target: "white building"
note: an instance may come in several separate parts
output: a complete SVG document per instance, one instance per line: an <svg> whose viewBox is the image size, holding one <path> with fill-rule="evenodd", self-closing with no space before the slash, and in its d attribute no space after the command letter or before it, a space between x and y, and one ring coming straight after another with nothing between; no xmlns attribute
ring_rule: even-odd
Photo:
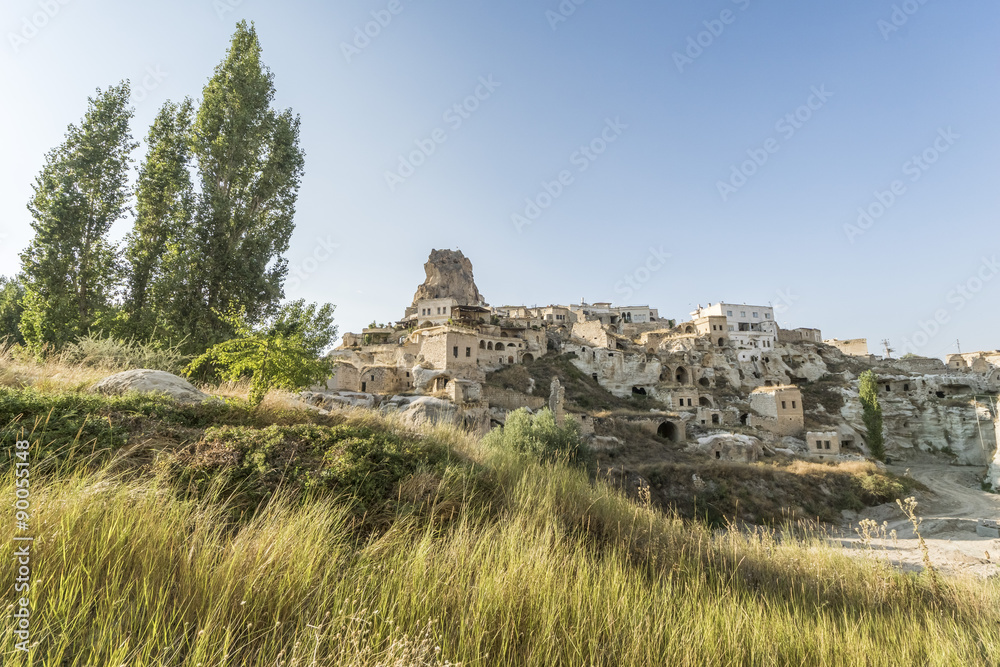
<svg viewBox="0 0 1000 667"><path fill-rule="evenodd" d="M772 307L743 304L715 303L698 309L690 314L693 321L708 316L726 316L730 342L738 349L758 349L764 352L772 350L776 344L778 327L774 319L774 311Z"/></svg>
<svg viewBox="0 0 1000 667"><path fill-rule="evenodd" d="M608 302L598 302L592 304L582 303L569 306L570 310L577 316L577 321L584 321L599 320L606 324L612 325L653 322L659 320L658 310L645 305L641 306L613 306Z"/></svg>
<svg viewBox="0 0 1000 667"><path fill-rule="evenodd" d="M452 311L458 304L457 300L450 298L436 299L421 300L415 303L415 312L411 317L417 321L420 326L426 323L434 325L446 324L452 317Z"/></svg>

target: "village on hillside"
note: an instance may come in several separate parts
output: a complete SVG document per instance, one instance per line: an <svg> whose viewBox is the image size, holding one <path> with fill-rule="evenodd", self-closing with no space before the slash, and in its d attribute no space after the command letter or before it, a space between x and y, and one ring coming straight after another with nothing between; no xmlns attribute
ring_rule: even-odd
<svg viewBox="0 0 1000 667"><path fill-rule="evenodd" d="M340 346L331 353L336 371L325 387L304 395L318 407L361 406L403 411L415 420L449 419L481 433L503 424L511 410L551 408L559 420L574 419L583 433L606 447L614 447L614 439L601 435L601 423L625 421L671 443L686 443L714 459L751 462L768 452L823 458L857 458L866 454L857 378L865 369L876 368L887 427L887 450L897 460L915 452L938 452L942 441L959 463L989 465L997 447L997 408L987 395L1000 392L1000 351L953 354L945 360L908 355L898 360L870 354L866 339L824 340L818 328L779 328L772 306L715 302L698 308L682 321L666 318L649 306L618 306L605 302L536 307L488 305L475 283L471 261L459 251L433 250L425 267L426 277L399 321L344 335ZM570 363L584 382L591 382L619 402L603 406L569 402L558 378L530 377L521 388L502 381L516 365L531 370L548 358ZM991 476L1000 474L1000 466L992 465Z"/></svg>

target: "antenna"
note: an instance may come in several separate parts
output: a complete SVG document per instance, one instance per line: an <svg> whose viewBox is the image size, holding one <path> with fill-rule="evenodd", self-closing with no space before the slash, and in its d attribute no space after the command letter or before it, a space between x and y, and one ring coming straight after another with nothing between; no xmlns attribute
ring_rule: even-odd
<svg viewBox="0 0 1000 667"><path fill-rule="evenodd" d="M958 339L956 339L956 345L957 351L960 355L961 353L960 340Z"/></svg>
<svg viewBox="0 0 1000 667"><path fill-rule="evenodd" d="M888 359L892 359L892 352L894 352L893 348L890 347L890 343L888 339L883 339L882 344L885 350L887 360Z"/></svg>

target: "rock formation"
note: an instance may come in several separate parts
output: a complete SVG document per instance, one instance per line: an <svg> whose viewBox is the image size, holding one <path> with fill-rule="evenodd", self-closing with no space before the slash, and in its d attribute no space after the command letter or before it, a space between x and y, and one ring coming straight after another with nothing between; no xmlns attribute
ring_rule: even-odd
<svg viewBox="0 0 1000 667"><path fill-rule="evenodd" d="M106 394L120 394L130 391L137 391L143 393L161 393L184 403L200 403L209 397L184 379L170 373L162 371L145 369L136 369L115 374L103 379L92 387L91 391Z"/></svg>
<svg viewBox="0 0 1000 667"><path fill-rule="evenodd" d="M477 306L485 302L475 283L471 261L460 251L440 250L431 250L428 262L424 265L426 276L424 283L419 286L414 296L413 305L422 300L453 298L462 306Z"/></svg>

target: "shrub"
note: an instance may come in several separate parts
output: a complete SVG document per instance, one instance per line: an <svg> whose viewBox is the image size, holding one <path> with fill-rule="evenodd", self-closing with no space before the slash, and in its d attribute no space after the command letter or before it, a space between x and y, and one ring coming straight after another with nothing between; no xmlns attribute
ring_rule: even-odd
<svg viewBox="0 0 1000 667"><path fill-rule="evenodd" d="M448 448L432 439L400 434L366 425L346 424L335 426L297 424L293 425L273 425L262 428L242 426L226 426L207 429L194 457L180 460L180 477L203 488L220 475L235 484L242 484L251 498L267 497L281 486L297 491L331 492L355 496L365 508L390 499L402 479L424 469L443 469L448 459Z"/></svg>
<svg viewBox="0 0 1000 667"><path fill-rule="evenodd" d="M570 461L580 461L586 452L576 422L568 420L564 426L557 425L553 413L547 408L535 415L523 408L509 414L503 428L492 431L482 440L487 446L506 450L531 454L545 461L563 460Z"/></svg>

